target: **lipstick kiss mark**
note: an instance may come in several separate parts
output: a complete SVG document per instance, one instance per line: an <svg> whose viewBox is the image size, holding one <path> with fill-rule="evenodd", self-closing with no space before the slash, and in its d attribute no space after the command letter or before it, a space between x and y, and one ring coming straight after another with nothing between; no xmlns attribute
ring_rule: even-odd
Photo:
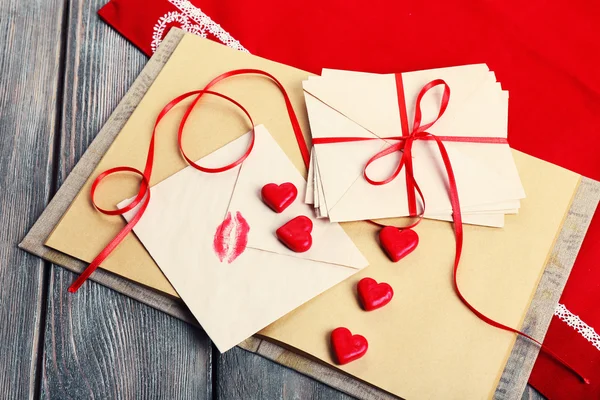
<svg viewBox="0 0 600 400"><path fill-rule="evenodd" d="M240 212L238 211L233 218L229 211L224 221L218 226L214 236L213 247L215 253L221 262L231 263L239 256L243 253L246 248L248 241L248 233L251 228Z"/></svg>

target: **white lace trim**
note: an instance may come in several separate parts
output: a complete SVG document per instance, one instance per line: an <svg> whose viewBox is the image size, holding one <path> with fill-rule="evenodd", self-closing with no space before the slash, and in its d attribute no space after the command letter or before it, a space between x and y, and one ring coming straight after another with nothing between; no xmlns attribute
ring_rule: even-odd
<svg viewBox="0 0 600 400"><path fill-rule="evenodd" d="M248 52L244 47L219 25L198 8L191 4L189 0L169 0L169 2L179 9L179 12L175 11L169 12L161 17L154 26L151 47L153 54L164 38L165 30L170 24L178 24L181 29L187 32L206 38L208 33L212 34L222 43L232 48L243 51Z"/></svg>
<svg viewBox="0 0 600 400"><path fill-rule="evenodd" d="M556 308L554 314L556 316L562 321L574 329L585 339L589 342L600 351L600 335L592 327L588 325L578 316L569 311L564 305L559 303Z"/></svg>

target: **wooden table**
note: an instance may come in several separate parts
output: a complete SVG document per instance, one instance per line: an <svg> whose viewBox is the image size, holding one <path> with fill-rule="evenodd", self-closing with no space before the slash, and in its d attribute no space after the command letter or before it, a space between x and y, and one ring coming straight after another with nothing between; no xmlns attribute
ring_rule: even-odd
<svg viewBox="0 0 600 400"><path fill-rule="evenodd" d="M221 399L345 399L350 397L296 372L237 348L221 356L203 331L92 282L86 283L75 297L66 292L75 275L19 250L16 246L39 215L143 67L148 58L96 17L96 11L108 0L0 0L0 212L0 393L0 397L9 399L44 398ZM542 398L532 389L528 389L523 398Z"/></svg>

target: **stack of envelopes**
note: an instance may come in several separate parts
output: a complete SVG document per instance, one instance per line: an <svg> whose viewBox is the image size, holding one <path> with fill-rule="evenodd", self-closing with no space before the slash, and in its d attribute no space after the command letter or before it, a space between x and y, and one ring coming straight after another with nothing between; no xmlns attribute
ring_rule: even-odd
<svg viewBox="0 0 600 400"><path fill-rule="evenodd" d="M502 89L493 72L484 64L462 66L401 73L402 86L398 86L395 74L378 74L324 69L321 77L311 76L303 84L313 139L332 138L370 138L375 140L320 144L314 145L309 173L305 202L314 205L318 215L337 222L408 216L409 212L406 182L406 176L402 173L389 184L376 186L363 179L363 170L367 162L373 155L397 142L393 137L406 136L407 132L403 132L400 107L406 107L408 126L412 126L417 96L424 86L432 80L443 79L449 87L451 95L445 114L426 131L439 137L496 138L507 139L508 92ZM505 214L516 214L525 193L508 143L495 143L459 142L447 140L444 144L449 154L456 179L464 223L502 228ZM444 166L435 141L420 140L414 142L412 152L415 177L426 200L425 218L452 220ZM423 123L434 121L440 109L443 87L439 86L427 92L420 103ZM378 160L369 166L368 173L373 179L383 180L397 167L401 156L399 152ZM402 90L407 104L399 104L398 90Z"/></svg>

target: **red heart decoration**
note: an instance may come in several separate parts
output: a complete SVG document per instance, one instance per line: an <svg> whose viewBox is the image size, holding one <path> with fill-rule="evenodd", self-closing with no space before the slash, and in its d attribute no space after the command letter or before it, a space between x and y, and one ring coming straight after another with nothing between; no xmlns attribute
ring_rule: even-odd
<svg viewBox="0 0 600 400"><path fill-rule="evenodd" d="M313 226L312 222L307 216L300 216L296 217L277 229L276 234L279 240L292 250L292 251L300 253L309 250L312 245L312 238L311 233Z"/></svg>
<svg viewBox="0 0 600 400"><path fill-rule="evenodd" d="M371 311L384 306L390 302L394 294L392 287L387 283L377 283L373 278L365 277L358 282L357 289L361 303L366 311Z"/></svg>
<svg viewBox="0 0 600 400"><path fill-rule="evenodd" d="M354 335L346 328L340 327L333 330L331 334L331 342L337 361L341 366L362 357L366 352L368 348L368 343L365 337L361 335Z"/></svg>
<svg viewBox="0 0 600 400"><path fill-rule="evenodd" d="M418 234L411 229L401 229L390 226L386 226L380 231L379 236L380 243L382 247L392 261L396 262L408 255L417 247L419 240Z"/></svg>
<svg viewBox="0 0 600 400"><path fill-rule="evenodd" d="M270 183L264 186L261 191L261 196L264 202L272 209L276 212L279 213L283 212L289 205L291 205L296 198L298 193L297 189L294 184L288 182L280 185L274 183Z"/></svg>

